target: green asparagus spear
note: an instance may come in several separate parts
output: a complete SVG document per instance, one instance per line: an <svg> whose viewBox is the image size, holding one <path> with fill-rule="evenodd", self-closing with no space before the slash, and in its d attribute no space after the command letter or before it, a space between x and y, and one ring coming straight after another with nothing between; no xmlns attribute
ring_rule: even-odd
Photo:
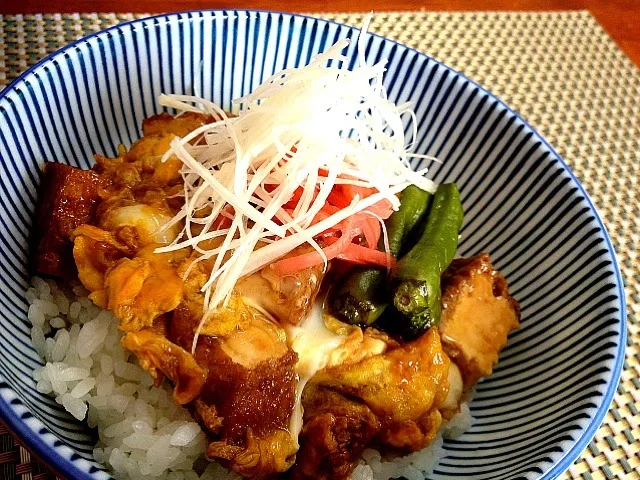
<svg viewBox="0 0 640 480"><path fill-rule="evenodd" d="M346 276L339 288L334 291L331 298L330 309L336 317L350 324L370 325L376 321L386 307L386 300L387 272L385 268L375 267L358 266L353 268ZM397 256L408 234L425 215L429 204L430 194L412 185L402 191L400 208L385 221L389 245L389 251L392 255ZM384 247L384 240L382 236L377 246L381 251Z"/></svg>
<svg viewBox="0 0 640 480"><path fill-rule="evenodd" d="M463 219L463 213L458 190L456 184L445 184L439 186L435 194L421 237L408 253L401 258L398 264L392 288L392 300L404 323L404 330L407 336L417 336L440 321L440 276L451 262L457 249L458 235Z"/></svg>

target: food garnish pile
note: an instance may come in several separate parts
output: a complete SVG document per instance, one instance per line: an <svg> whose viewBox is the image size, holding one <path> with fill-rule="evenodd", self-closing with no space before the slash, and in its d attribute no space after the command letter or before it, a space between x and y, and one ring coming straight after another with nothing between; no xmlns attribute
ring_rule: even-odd
<svg viewBox="0 0 640 480"><path fill-rule="evenodd" d="M143 120L143 137L111 159L97 154L92 170L82 170L59 163L45 164L38 222L37 270L41 275L80 280L97 306L112 312L118 320L123 344L157 383L170 382L175 402L186 407L208 436L207 457L248 478L269 478L285 472L293 478L348 478L366 447L397 456L427 448L442 425L457 413L466 395L480 378L490 374L511 330L518 327L519 311L502 276L493 268L487 253L454 260L464 213L455 183L436 185L411 165L432 159L409 151L417 131L411 105L389 102L383 80L385 61L368 66L360 43L358 66L348 70L347 40L341 40L306 66L278 72L250 94L235 101L230 113L202 97L163 94L158 102L178 114L163 113Z"/></svg>

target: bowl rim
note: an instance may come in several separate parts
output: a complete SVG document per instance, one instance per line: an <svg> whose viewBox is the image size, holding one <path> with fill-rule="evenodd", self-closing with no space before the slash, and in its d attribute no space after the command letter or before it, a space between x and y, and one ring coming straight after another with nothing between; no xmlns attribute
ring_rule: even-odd
<svg viewBox="0 0 640 480"><path fill-rule="evenodd" d="M593 213L598 226L604 237L607 250L613 260L612 265L618 288L618 297L620 304L620 332L618 350L607 389L597 410L591 421L571 447L545 472L540 476L538 480L552 480L568 469L595 436L609 410L621 379L627 343L627 311L624 284L616 254L608 232L594 204L579 180L564 159L530 123L519 113L486 88L452 67L414 48L369 30L368 34L377 37L427 58L431 61L459 76L486 94L522 122L541 142L559 162L565 171L575 183ZM192 14L207 13L229 13L240 12L284 16L314 20L349 28L353 31L359 31L359 28L332 20L309 15L271 10L229 8L231 9L197 9L156 14L123 22L82 37L69 43L46 56L23 72L0 92L0 101L4 98L36 70L56 57L93 38L121 28L156 19L163 19L168 22L179 21L193 21ZM27 449L54 471L70 478L94 479L92 475L79 469L71 460L64 457L42 439L42 435L31 428L16 413L12 406L0 396L0 417L25 445ZM0 375L0 383L7 383ZM45 425L43 426L47 433L51 433ZM33 417L40 423L39 418Z"/></svg>

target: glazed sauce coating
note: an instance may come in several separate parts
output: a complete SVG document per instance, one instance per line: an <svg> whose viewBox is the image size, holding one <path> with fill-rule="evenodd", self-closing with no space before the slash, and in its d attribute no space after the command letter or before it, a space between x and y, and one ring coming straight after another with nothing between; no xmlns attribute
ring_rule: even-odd
<svg viewBox="0 0 640 480"><path fill-rule="evenodd" d="M100 200L99 191L105 182L96 173L59 163L49 162L44 165L40 194L41 200L38 209L37 221L35 230L36 260L35 268L38 273L67 279L75 277L77 271L73 260L71 235L74 229L83 224L90 224L94 219Z"/></svg>

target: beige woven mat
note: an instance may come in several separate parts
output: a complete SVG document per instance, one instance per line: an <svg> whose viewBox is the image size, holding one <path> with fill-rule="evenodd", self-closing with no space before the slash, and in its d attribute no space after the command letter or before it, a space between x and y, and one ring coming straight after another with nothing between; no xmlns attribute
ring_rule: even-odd
<svg viewBox="0 0 640 480"><path fill-rule="evenodd" d="M486 87L520 112L565 158L594 201L612 236L625 281L629 316L629 338L624 373L611 409L593 441L561 479L640 479L640 266L637 261L640 241L640 117L640 71L620 50L588 12L537 13L439 13L407 12L377 14L371 26L372 30L422 51L452 66ZM0 16L0 88L5 86L25 69L43 56L84 35L139 16L106 14L85 15L44 15ZM6 457L15 463L0 471L0 478L42 478L37 467L30 468L28 454L20 447L7 448L7 442L0 442L0 465ZM359 26L363 16L356 14L318 15Z"/></svg>

